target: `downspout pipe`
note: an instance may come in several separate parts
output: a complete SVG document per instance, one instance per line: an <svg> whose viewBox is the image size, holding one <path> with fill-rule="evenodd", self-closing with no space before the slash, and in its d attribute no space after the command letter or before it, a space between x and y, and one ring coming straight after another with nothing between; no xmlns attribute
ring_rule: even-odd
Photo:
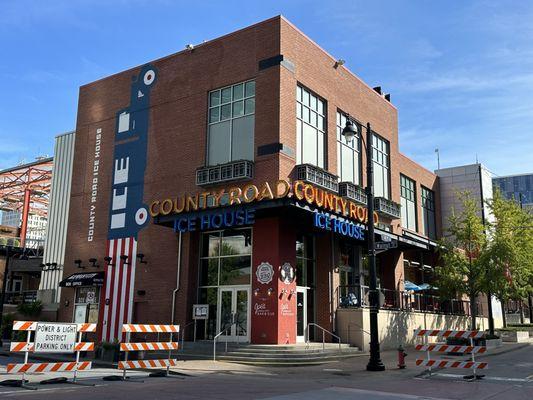
<svg viewBox="0 0 533 400"><path fill-rule="evenodd" d="M180 286L180 282L181 262L182 240L182 232L179 232L178 239L178 260L177 265L176 282L176 286L172 293L172 305L171 324L174 325L175 321L175 315L176 297L178 290L179 292Z"/></svg>

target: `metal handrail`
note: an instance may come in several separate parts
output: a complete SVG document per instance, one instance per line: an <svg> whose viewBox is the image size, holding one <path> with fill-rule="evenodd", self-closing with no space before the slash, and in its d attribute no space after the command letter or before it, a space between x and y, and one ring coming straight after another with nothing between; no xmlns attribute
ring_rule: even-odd
<svg viewBox="0 0 533 400"><path fill-rule="evenodd" d="M247 329L244 328L241 324L237 322L233 322L233 323L220 332L214 337L213 342L213 361L216 361L216 341L222 334L235 325L236 328L240 328L244 330L247 334ZM225 353L227 353L228 345L228 339L226 335L225 348ZM239 335L237 335L237 345L240 342Z"/></svg>
<svg viewBox="0 0 533 400"><path fill-rule="evenodd" d="M309 330L310 326L314 326L322 330L323 347L323 351L325 351L325 333L327 333L338 340L339 347L339 351L343 351L341 349L341 338L317 324L315 323L308 323L306 330L306 346L308 349L309 345Z"/></svg>
<svg viewBox="0 0 533 400"><path fill-rule="evenodd" d="M213 340L213 361L216 361L216 342L219 337L233 327L234 324L235 326L235 323L232 323L227 327L216 335L215 336ZM225 351L227 354L227 343L228 343L227 339L227 335L226 334Z"/></svg>
<svg viewBox="0 0 533 400"><path fill-rule="evenodd" d="M184 349L184 345L185 331L187 327L195 323L197 321L191 321L185 325L179 330L182 331L178 333L178 340L179 342L181 338L181 345L180 349L182 350Z"/></svg>

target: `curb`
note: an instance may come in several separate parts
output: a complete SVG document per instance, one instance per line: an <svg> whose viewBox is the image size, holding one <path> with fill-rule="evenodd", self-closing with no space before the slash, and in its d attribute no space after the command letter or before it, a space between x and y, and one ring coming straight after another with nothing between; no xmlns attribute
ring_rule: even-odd
<svg viewBox="0 0 533 400"><path fill-rule="evenodd" d="M517 343L513 344L506 344L496 348L492 351L489 350L486 354L476 355L476 358L484 358L488 357L507 353L515 351L520 350L529 346L531 344L529 343Z"/></svg>

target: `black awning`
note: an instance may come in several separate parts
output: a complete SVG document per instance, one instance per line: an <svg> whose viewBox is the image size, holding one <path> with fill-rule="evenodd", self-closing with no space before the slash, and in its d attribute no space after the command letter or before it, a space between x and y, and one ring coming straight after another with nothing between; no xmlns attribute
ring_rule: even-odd
<svg viewBox="0 0 533 400"><path fill-rule="evenodd" d="M69 287L92 286L101 286L104 284L105 274L104 272L96 272L92 273L78 273L74 274L63 280L59 284L60 287Z"/></svg>

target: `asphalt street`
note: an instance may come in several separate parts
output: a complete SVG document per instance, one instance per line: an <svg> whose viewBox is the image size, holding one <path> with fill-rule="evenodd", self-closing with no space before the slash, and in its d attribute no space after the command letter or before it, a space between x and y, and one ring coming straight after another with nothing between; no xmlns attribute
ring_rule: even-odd
<svg viewBox="0 0 533 400"><path fill-rule="evenodd" d="M383 360L387 368L386 372L367 372L365 368L367 356L361 356L334 363L310 367L291 367L262 368L208 361L182 361L176 371L182 374L159 378L150 378L144 370L128 374L135 378L128 382L113 382L101 380L102 375L119 374L115 369L96 368L89 372L80 372L81 382L96 384L90 387L65 384L43 386L36 383L50 375L33 375L28 378L40 389L33 391L21 388L0 387L0 398L55 399L126 399L130 400L145 399L265 399L274 400L305 399L312 400L333 399L337 400L352 399L484 399L533 399L533 345L516 345L506 345L493 353L478 358L489 363L489 369L484 371L486 375L484 379L472 382L463 380L464 370L443 369L430 377L421 375L423 368L414 366L414 360L419 355L409 349L408 366L405 370L396 369L396 352L383 352ZM1 373L4 367L0 367L0 380L14 377ZM7 364L8 357L0 357L0 364ZM443 356L444 359L461 359L454 356Z"/></svg>

